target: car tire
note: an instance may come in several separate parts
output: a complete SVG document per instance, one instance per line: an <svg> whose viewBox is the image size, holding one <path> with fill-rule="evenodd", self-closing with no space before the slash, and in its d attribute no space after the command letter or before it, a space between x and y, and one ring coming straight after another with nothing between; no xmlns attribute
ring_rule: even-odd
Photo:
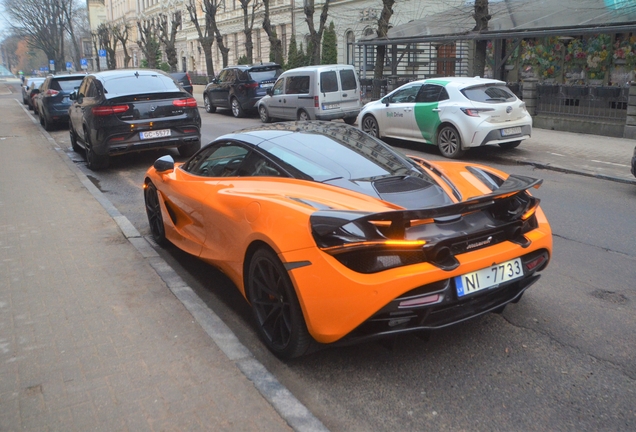
<svg viewBox="0 0 636 432"><path fill-rule="evenodd" d="M297 118L298 121L307 121L311 120L311 119L308 113L304 110L300 110L298 113Z"/></svg>
<svg viewBox="0 0 636 432"><path fill-rule="evenodd" d="M245 113L243 109L240 104L239 100L235 97L231 97L230 104L232 112L235 118L240 118L244 117Z"/></svg>
<svg viewBox="0 0 636 432"><path fill-rule="evenodd" d="M109 155L102 156L95 154L92 148L92 144L90 142L90 136L88 132L89 131L85 131L85 150L87 167L92 170L95 171L108 168L110 160Z"/></svg>
<svg viewBox="0 0 636 432"><path fill-rule="evenodd" d="M267 109L264 105L260 105L258 109L259 115L260 118L263 123L270 123L272 120L268 113Z"/></svg>
<svg viewBox="0 0 636 432"><path fill-rule="evenodd" d="M207 94L204 94L204 106L207 113L215 113L216 111L216 107L212 105L211 104L209 97Z"/></svg>
<svg viewBox="0 0 636 432"><path fill-rule="evenodd" d="M346 124L351 125L353 125L356 121L356 117L347 117L343 118L343 120Z"/></svg>
<svg viewBox="0 0 636 432"><path fill-rule="evenodd" d="M465 152L461 147L461 138L457 130L452 126L445 126L437 133L437 145L442 155L447 158L456 159L461 157Z"/></svg>
<svg viewBox="0 0 636 432"><path fill-rule="evenodd" d="M69 124L69 134L70 138L71 146L74 152L78 153L81 151L81 147L79 145L77 141L77 137L73 128L71 124Z"/></svg>
<svg viewBox="0 0 636 432"><path fill-rule="evenodd" d="M148 182L144 190L144 198L147 216L151 234L154 240L158 245L163 247L169 244L169 242L165 236L165 228L160 204L158 191L152 182Z"/></svg>
<svg viewBox="0 0 636 432"><path fill-rule="evenodd" d="M361 129L368 134L377 138L380 138L380 133L379 126L376 119L370 115L366 115L362 121L362 125Z"/></svg>
<svg viewBox="0 0 636 432"><path fill-rule="evenodd" d="M201 147L201 142L199 139L199 141L186 144L182 145L177 148L180 155L180 156L185 157L189 157L195 154Z"/></svg>
<svg viewBox="0 0 636 432"><path fill-rule="evenodd" d="M46 115L42 115L41 118L43 118L43 126L46 131L52 131L54 128L54 124L50 121L47 119Z"/></svg>
<svg viewBox="0 0 636 432"><path fill-rule="evenodd" d="M248 298L251 304L259 335L269 350L281 359L289 359L301 356L307 353L312 342L312 338L309 334L295 290L287 272L275 253L270 249L262 247L253 254L249 262L246 283Z"/></svg>
<svg viewBox="0 0 636 432"><path fill-rule="evenodd" d="M38 114L39 120L40 125L43 126L44 126L44 121L43 116Z"/></svg>
<svg viewBox="0 0 636 432"><path fill-rule="evenodd" d="M521 143L520 139L519 141L516 141L504 143L500 143L499 146L503 149L512 149L518 147Z"/></svg>

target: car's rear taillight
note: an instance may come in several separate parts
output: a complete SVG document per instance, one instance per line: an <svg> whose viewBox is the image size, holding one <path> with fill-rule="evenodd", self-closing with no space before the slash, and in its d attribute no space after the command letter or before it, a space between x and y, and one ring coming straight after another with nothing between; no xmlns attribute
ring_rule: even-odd
<svg viewBox="0 0 636 432"><path fill-rule="evenodd" d="M92 114L96 116L105 116L124 113L124 112L128 111L129 107L128 105L116 105L114 106L100 106L92 108Z"/></svg>
<svg viewBox="0 0 636 432"><path fill-rule="evenodd" d="M192 83L191 79L189 75L190 74L186 72L186 77L188 81L189 84L192 85Z"/></svg>
<svg viewBox="0 0 636 432"><path fill-rule="evenodd" d="M45 96L55 96L60 93L59 92L59 91L51 89L49 89L45 92Z"/></svg>
<svg viewBox="0 0 636 432"><path fill-rule="evenodd" d="M494 109L490 108L460 108L462 112L463 112L467 115L473 117L479 117L481 113L492 111L494 111Z"/></svg>
<svg viewBox="0 0 636 432"><path fill-rule="evenodd" d="M251 88L258 88L260 86L259 83L247 83L249 84L245 84L244 87L248 89Z"/></svg>
<svg viewBox="0 0 636 432"><path fill-rule="evenodd" d="M317 108L319 107L319 98L318 96L314 96L314 107Z"/></svg>
<svg viewBox="0 0 636 432"><path fill-rule="evenodd" d="M172 103L174 106L181 107L187 107L196 108L197 106L197 102L195 98L187 98L185 99L181 99L173 100Z"/></svg>

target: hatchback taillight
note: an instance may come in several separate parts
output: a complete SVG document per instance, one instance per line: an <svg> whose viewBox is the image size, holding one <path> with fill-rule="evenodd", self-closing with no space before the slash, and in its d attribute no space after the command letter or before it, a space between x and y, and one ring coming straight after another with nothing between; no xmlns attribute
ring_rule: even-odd
<svg viewBox="0 0 636 432"><path fill-rule="evenodd" d="M114 106L100 106L92 108L92 114L96 116L105 116L124 113L124 112L128 111L129 107L128 105L116 105Z"/></svg>
<svg viewBox="0 0 636 432"><path fill-rule="evenodd" d="M59 92L59 91L51 89L49 89L45 92L45 96L55 96L60 93Z"/></svg>
<svg viewBox="0 0 636 432"><path fill-rule="evenodd" d="M197 102L195 98L187 98L185 99L181 99L173 100L172 103L174 106L181 107L187 107L196 108L197 106Z"/></svg>

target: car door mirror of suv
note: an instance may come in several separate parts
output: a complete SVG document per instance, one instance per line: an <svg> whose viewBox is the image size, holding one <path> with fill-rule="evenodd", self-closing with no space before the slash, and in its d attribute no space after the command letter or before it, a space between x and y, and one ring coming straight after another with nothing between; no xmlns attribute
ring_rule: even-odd
<svg viewBox="0 0 636 432"><path fill-rule="evenodd" d="M73 91L69 96L69 99L72 100L77 100L77 91Z"/></svg>

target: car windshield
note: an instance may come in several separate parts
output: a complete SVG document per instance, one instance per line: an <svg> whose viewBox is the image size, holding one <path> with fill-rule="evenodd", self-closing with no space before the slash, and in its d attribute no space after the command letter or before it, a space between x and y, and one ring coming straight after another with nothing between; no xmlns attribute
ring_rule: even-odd
<svg viewBox="0 0 636 432"><path fill-rule="evenodd" d="M272 79L276 78L282 74L283 70L279 68L272 68L268 69L262 69L252 70L248 72L252 80L256 81L260 81Z"/></svg>
<svg viewBox="0 0 636 432"><path fill-rule="evenodd" d="M466 88L462 90L462 93L471 101L487 103L494 103L511 102L516 100L516 96L503 84L491 84L487 85L482 85Z"/></svg>
<svg viewBox="0 0 636 432"><path fill-rule="evenodd" d="M104 83L105 92L111 97L120 95L151 93L180 91L176 84L171 78L161 74L135 74L131 73L130 75L123 75L107 79Z"/></svg>

